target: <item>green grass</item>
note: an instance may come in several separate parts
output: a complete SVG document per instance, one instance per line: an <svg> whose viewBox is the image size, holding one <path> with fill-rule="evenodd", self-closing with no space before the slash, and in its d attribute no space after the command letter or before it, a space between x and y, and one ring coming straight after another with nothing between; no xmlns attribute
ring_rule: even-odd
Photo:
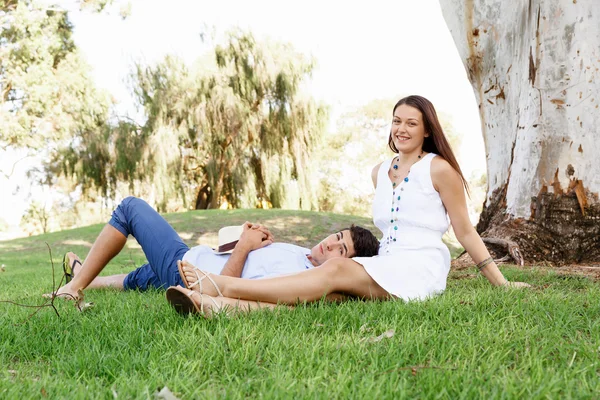
<svg viewBox="0 0 600 400"><path fill-rule="evenodd" d="M180 398L380 398L597 398L600 391L600 291L597 284L583 277L562 276L540 269L523 270L508 267L503 269L509 279L528 281L539 288L525 291L493 289L482 277L471 278L464 273L452 273L446 293L427 302L349 302L341 305L319 304L300 306L293 310L262 311L236 318L221 317L208 321L196 317L182 318L171 309L161 292L88 291L85 299L97 305L81 314L69 302L57 302L60 319L47 307L29 319L32 310L0 302L0 399L59 398L129 398L150 398L165 385ZM52 288L49 258L44 242L50 244L57 269L64 251L73 249L84 257L102 225L0 243L0 264L6 264L6 272L0 272L0 299L40 304L40 295ZM373 228L367 219L332 214L285 211L236 210L170 214L167 218L192 246L200 240L215 244L218 227L250 220L269 224L279 240L309 245L309 237L319 237L355 222ZM128 272L144 260L142 252L133 243L105 269L105 274ZM375 342L368 340L394 328L394 336Z"/></svg>

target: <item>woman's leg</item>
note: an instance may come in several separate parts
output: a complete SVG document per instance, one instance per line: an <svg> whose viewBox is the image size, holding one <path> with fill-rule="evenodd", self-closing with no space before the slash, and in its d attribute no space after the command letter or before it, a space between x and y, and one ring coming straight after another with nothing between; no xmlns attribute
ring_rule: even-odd
<svg viewBox="0 0 600 400"><path fill-rule="evenodd" d="M201 295L195 291L195 294L190 297L196 303L198 307L202 307L205 316L209 318L220 312L224 312L229 315L232 315L240 313L246 313L254 310L267 309L271 310L276 308L277 304L243 300L225 297L212 297L205 295Z"/></svg>
<svg viewBox="0 0 600 400"><path fill-rule="evenodd" d="M304 272L292 275L267 279L249 280L219 275L209 274L225 297L236 298L272 303L280 303L293 304L299 301L315 301L335 292L348 294L369 299L387 298L391 295L375 282L360 264L350 259L342 258L335 258L328 261L321 266ZM198 279L193 266L184 262L184 272L188 282L194 282ZM217 296L217 291L207 280L203 280L203 293L213 296Z"/></svg>

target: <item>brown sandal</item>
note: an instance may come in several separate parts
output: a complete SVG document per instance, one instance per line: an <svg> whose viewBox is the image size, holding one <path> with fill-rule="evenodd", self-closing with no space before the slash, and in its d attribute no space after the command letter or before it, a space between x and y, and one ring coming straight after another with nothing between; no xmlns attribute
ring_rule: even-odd
<svg viewBox="0 0 600 400"><path fill-rule="evenodd" d="M65 279L65 283L68 283L75 277L74 270L76 264L82 265L81 261L78 259L74 259L72 263L69 262L69 260L68 256L69 252L68 252L64 254L62 264Z"/></svg>
<svg viewBox="0 0 600 400"><path fill-rule="evenodd" d="M192 314L200 314L205 317L208 317L204 309L204 300L205 296L209 298L214 304L214 312L217 312L221 310L221 305L218 304L213 297L206 295L204 295L190 289L186 289L180 286L170 286L166 292L166 297L168 301L175 309L179 313L183 315ZM192 298L193 294L198 294L201 299L200 307Z"/></svg>

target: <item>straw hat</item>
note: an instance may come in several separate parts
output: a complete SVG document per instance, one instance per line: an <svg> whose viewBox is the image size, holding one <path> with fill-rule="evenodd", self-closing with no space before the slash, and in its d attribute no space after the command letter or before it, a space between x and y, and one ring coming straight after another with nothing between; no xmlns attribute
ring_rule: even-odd
<svg viewBox="0 0 600 400"><path fill-rule="evenodd" d="M227 226L220 229L218 233L218 248L214 250L214 254L231 254L234 248L238 242L240 237L243 232L243 225L238 226Z"/></svg>

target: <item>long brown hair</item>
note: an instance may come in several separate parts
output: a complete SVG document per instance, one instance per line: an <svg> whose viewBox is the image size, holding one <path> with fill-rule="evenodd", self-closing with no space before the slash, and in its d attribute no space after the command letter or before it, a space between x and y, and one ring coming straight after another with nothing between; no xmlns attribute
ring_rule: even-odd
<svg viewBox="0 0 600 400"><path fill-rule="evenodd" d="M398 106L405 105L412 107L419 110L423 116L425 132L430 134L425 139L423 145L423 151L430 153L435 153L443 158L457 171L461 178L466 191L470 196L468 184L462 172L449 143L444 133L438 118L434 107L432 103L424 97L416 95L410 95L399 100L394 107L392 114L393 116ZM388 142L390 149L395 153L399 152L392 140L392 132L390 131Z"/></svg>

